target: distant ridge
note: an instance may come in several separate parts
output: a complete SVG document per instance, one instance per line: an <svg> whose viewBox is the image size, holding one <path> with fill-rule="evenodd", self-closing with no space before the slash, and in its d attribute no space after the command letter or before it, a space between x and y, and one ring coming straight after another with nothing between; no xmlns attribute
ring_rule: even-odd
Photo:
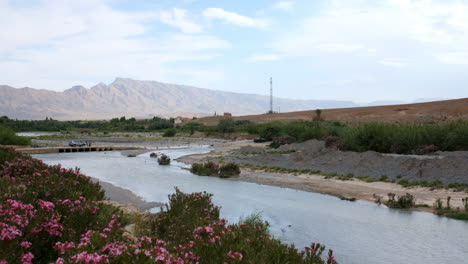
<svg viewBox="0 0 468 264"><path fill-rule="evenodd" d="M399 123L433 123L442 121L461 120L468 120L468 98L408 104L387 105L345 108L327 109L322 111L321 117L326 120L340 121L348 123L376 122ZM284 121L284 122L305 120L310 121L317 115L313 109L306 111L300 111L284 113L255 115L250 115L234 117L237 120L248 120L257 123L262 123L274 121ZM205 117L193 121L208 125L216 125L222 117Z"/></svg>
<svg viewBox="0 0 468 264"><path fill-rule="evenodd" d="M11 118L26 119L43 119L47 117L60 120L85 120L108 119L121 116L143 118L155 116L167 117L181 115L189 117L196 116L210 116L215 113L222 114L227 111L235 115L264 114L269 108L269 97L262 95L237 93L205 89L184 85L171 84L154 81L142 81L125 78L118 78L109 85L100 83L88 89L82 86L75 86L63 92L59 92L29 88L15 88L5 85L0 85L0 115L5 115ZM322 108L354 107L358 105L350 101L318 100L298 100L275 98L275 108L280 107L282 111L286 112Z"/></svg>

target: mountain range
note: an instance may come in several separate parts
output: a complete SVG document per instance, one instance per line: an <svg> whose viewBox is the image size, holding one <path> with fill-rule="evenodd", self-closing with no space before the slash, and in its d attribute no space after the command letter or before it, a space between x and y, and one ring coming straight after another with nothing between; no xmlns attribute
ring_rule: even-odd
<svg viewBox="0 0 468 264"><path fill-rule="evenodd" d="M6 115L11 118L26 119L43 119L47 117L60 120L89 120L108 119L123 116L141 118L146 118L154 116L169 117L181 116L190 117L194 116L201 117L228 112L234 115L260 114L269 111L269 96L229 92L205 89L184 85L171 84L154 81L142 81L125 78L118 78L110 84L100 83L88 89L82 86L75 86L62 92L57 92L49 90L28 88L16 88L5 85L0 85L0 116ZM351 101L317 100L297 100L278 98L274 98L274 108L286 112L303 110L352 107L359 106Z"/></svg>

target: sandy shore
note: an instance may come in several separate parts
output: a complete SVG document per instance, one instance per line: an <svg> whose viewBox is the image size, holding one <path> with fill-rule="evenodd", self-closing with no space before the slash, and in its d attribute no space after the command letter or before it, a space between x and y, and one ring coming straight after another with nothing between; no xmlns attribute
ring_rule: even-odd
<svg viewBox="0 0 468 264"><path fill-rule="evenodd" d="M319 175L299 174L299 175L279 173L274 173L262 171L256 171L248 169L242 169L242 174L238 177L232 179L243 181L281 187L290 188L298 190L323 193L339 197L353 198L375 202L374 194L379 196L386 200L388 193L394 193L399 196L409 193L415 197L417 204L424 204L432 207L436 199L440 198L445 202L446 198L450 195L452 207L458 207L463 208L462 199L468 197L468 194L463 192L456 192L444 189L431 190L423 187L406 188L394 183L380 182L374 182L370 183L354 179L348 181L344 181L331 178L327 179L323 176ZM419 207L415 210L422 211L433 212L432 208Z"/></svg>
<svg viewBox="0 0 468 264"><path fill-rule="evenodd" d="M164 205L163 203L153 202L148 202L143 199L131 191L117 186L110 183L97 180L99 179L92 178L94 181L99 183L104 191L107 198L112 201L116 202L116 203L128 206L132 206L140 210L145 211L156 207L160 207Z"/></svg>

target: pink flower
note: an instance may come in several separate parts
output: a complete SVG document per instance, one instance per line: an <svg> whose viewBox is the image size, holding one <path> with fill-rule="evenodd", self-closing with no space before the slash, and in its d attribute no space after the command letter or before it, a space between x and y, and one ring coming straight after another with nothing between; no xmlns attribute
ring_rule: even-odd
<svg viewBox="0 0 468 264"><path fill-rule="evenodd" d="M22 236L23 234L18 228L14 226L10 226L6 224L0 222L0 227L2 227L2 229L0 231L0 240L12 240L16 237L18 236Z"/></svg>
<svg viewBox="0 0 468 264"><path fill-rule="evenodd" d="M48 211L52 211L55 207L55 206L52 202L42 201L44 200L39 200L39 203L40 207Z"/></svg>
<svg viewBox="0 0 468 264"><path fill-rule="evenodd" d="M26 248L31 248L29 247L33 244L31 242L25 241L23 242L21 242L20 245L21 247Z"/></svg>
<svg viewBox="0 0 468 264"><path fill-rule="evenodd" d="M243 256L240 252L234 252L231 250L227 253L226 257L233 259L240 260L242 260Z"/></svg>
<svg viewBox="0 0 468 264"><path fill-rule="evenodd" d="M57 242L54 246L53 248L59 252L60 254L64 254L70 249L71 249L75 248L75 244L72 242L64 242L66 243Z"/></svg>
<svg viewBox="0 0 468 264"><path fill-rule="evenodd" d="M34 257L34 255L30 252L27 253L22 255L20 261L24 264L32 264L32 260Z"/></svg>

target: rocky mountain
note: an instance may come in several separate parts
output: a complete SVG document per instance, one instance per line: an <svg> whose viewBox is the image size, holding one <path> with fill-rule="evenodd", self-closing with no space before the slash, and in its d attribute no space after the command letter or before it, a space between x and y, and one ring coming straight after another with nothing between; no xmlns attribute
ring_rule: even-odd
<svg viewBox="0 0 468 264"><path fill-rule="evenodd" d="M49 117L60 120L84 120L107 119L123 116L142 118L156 116L162 116L166 117L182 115L187 117L212 115L216 112L220 114L227 112L237 115L257 114L264 113L269 109L269 96L237 93L205 89L189 86L164 83L153 81L141 81L124 78L118 78L109 85L100 83L88 89L82 86L75 86L63 92L25 88L15 88L0 84L0 115L5 115L11 118L26 119L42 119ZM358 106L350 101L294 100L288 99L274 98L275 109L280 108L282 112L316 109L321 109Z"/></svg>

